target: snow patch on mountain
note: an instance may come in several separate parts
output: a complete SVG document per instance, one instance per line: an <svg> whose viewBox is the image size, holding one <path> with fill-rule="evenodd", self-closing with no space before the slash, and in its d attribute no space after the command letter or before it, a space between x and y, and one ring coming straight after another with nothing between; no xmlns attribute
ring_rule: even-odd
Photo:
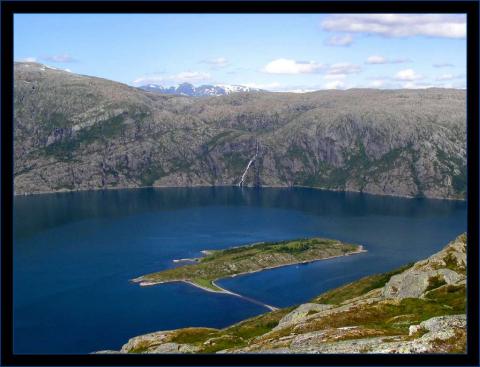
<svg viewBox="0 0 480 367"><path fill-rule="evenodd" d="M261 89L248 87L239 85L217 84L219 85L203 85L196 87L189 83L183 83L179 85L167 87L155 84L150 84L138 87L141 89L148 91L166 94L173 94L189 96L221 96L241 92L258 92L262 91Z"/></svg>

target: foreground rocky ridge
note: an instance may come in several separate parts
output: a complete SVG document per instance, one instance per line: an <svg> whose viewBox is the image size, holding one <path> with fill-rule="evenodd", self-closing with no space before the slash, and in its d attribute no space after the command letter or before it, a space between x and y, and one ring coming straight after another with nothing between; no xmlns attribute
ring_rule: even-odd
<svg viewBox="0 0 480 367"><path fill-rule="evenodd" d="M447 245L444 249L425 260L414 263L390 273L370 276L325 293L308 303L267 313L220 330L208 328L190 328L157 332L132 338L118 351L103 351L98 353L465 353L466 349L466 235L463 234Z"/></svg>
<svg viewBox="0 0 480 367"><path fill-rule="evenodd" d="M199 98L158 94L103 79L74 74L35 63L15 63L14 108L14 185L16 194L75 190L153 186L228 186L242 183L246 186L302 186L390 195L464 199L466 184L466 136L465 91L449 89L407 90L383 90L361 89L342 91L324 91L302 94L258 92Z"/></svg>

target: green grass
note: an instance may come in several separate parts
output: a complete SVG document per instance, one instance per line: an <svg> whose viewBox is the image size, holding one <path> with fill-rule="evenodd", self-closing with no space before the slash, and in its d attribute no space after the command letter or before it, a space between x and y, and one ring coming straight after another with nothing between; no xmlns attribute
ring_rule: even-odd
<svg viewBox="0 0 480 367"><path fill-rule="evenodd" d="M200 286L206 288L210 289L214 291L221 291L221 289L213 284L212 285L212 280L205 279L201 278L195 278L191 280L191 282Z"/></svg>
<svg viewBox="0 0 480 367"><path fill-rule="evenodd" d="M429 299L409 298L403 299L397 302L383 301L372 304L358 306L347 311L335 313L330 316L312 320L308 323L296 328L296 333L303 333L331 328L337 328L355 325L363 328L374 329L383 331L387 335L404 335L408 334L409 325L416 324L436 316L460 314L465 312L465 307L464 286L463 291L460 289L456 289L449 293L445 291L431 296L429 293ZM405 322L396 322L395 318L401 315L406 315Z"/></svg>
<svg viewBox="0 0 480 367"><path fill-rule="evenodd" d="M425 292L438 288L446 284L444 277L440 275L436 275L438 276L430 277L429 279L429 283L426 289L425 288Z"/></svg>
<svg viewBox="0 0 480 367"><path fill-rule="evenodd" d="M328 291L312 300L314 303L325 304L339 304L345 301L365 294L370 291L384 286L389 281L391 277L404 271L413 266L413 262L393 271L381 274L377 274L365 277L353 282L332 290Z"/></svg>
<svg viewBox="0 0 480 367"><path fill-rule="evenodd" d="M281 318L293 310L294 307L289 307L284 309L263 314L246 320L223 329L203 328L186 328L173 331L163 342L172 342L182 344L190 344L200 348L198 353L214 353L218 351L230 348L238 348L248 345L253 339L270 331L278 324ZM159 344L155 342L144 341L135 348L129 351L129 353L138 353L147 352L149 348Z"/></svg>
<svg viewBox="0 0 480 367"><path fill-rule="evenodd" d="M214 336L218 335L219 331L218 329L208 328L184 328L186 329L181 329L175 332L170 341L181 344L192 344L201 343Z"/></svg>
<svg viewBox="0 0 480 367"><path fill-rule="evenodd" d="M334 240L318 238L310 238L276 242L266 242L220 250L212 251L207 255L194 264L190 264L143 276L140 280L157 282L180 281L190 281L214 290L219 290L211 282L221 278L232 276L244 273L262 270L266 268L317 260L334 256L341 256L359 249L357 245L345 244Z"/></svg>
<svg viewBox="0 0 480 367"><path fill-rule="evenodd" d="M328 334L329 330L349 326L357 326L351 333L347 333L339 338L334 332L332 341L380 336L395 336L410 340L420 337L427 331L421 328L416 334L409 336L409 327L436 316L464 314L466 310L466 285L448 285L440 278L432 277L428 288L430 289L424 298L388 299L366 304L358 304L350 309L310 319L306 322L288 326L272 332L282 318L293 310L296 306L282 309L260 315L223 329L191 328L176 330L164 342L171 342L191 344L199 348L199 353L214 353L225 349L245 347L253 343L267 347L273 342L277 346L281 337L323 330ZM290 255L290 251L307 251L321 245L332 246L336 241L317 238L277 242L263 243L210 252L200 263L216 263L220 258L240 258L251 251L260 251L267 254L278 253L281 249ZM372 275L325 293L315 298L313 302L339 305L344 301L360 296L372 290L384 286L392 276L403 272L413 266L412 263L387 273ZM465 351L465 332L459 329L457 338L447 342L439 340L439 350L452 353ZM195 282L204 286L210 281L205 278L196 278ZM148 346L141 344L135 350L148 351ZM466 242L466 235L464 234L457 239ZM308 316L314 315L319 312L309 312Z"/></svg>

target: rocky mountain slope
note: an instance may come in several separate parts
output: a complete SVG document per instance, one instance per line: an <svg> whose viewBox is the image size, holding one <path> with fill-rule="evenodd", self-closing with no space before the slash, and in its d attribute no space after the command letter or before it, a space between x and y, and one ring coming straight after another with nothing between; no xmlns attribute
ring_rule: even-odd
<svg viewBox="0 0 480 367"><path fill-rule="evenodd" d="M245 92L257 92L261 91L260 89L237 85L203 85L196 87L189 83L183 83L177 86L165 87L155 84L150 84L138 87L141 89L152 92L167 94L173 94L187 96L194 96L198 97L209 96L218 96L227 95L232 93Z"/></svg>
<svg viewBox="0 0 480 367"><path fill-rule="evenodd" d="M294 353L466 353L466 235L462 234L441 251L424 260L406 266L390 273L370 276L325 293L302 305L270 312L239 323L221 330L208 328L190 328L157 332L132 338L118 351L103 351L103 353Z"/></svg>
<svg viewBox="0 0 480 367"><path fill-rule="evenodd" d="M466 190L466 134L465 91L450 89L407 90L383 90L361 89L342 91L322 91L303 94L258 92L252 93L234 93L226 96L197 98L148 92L111 81L52 69L36 63L15 63L14 107L14 170L16 194L88 189L153 186L237 185L241 182L244 186L302 186L414 197L463 198Z"/></svg>

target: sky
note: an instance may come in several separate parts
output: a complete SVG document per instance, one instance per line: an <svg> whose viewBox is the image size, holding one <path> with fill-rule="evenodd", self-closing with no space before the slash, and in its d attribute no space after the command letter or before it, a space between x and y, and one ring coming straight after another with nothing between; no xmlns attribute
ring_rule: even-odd
<svg viewBox="0 0 480 367"><path fill-rule="evenodd" d="M81 74L105 78L135 86L150 84L170 86L185 82L196 85L209 84L235 84L275 91L305 92L322 89L373 88L426 88L431 87L466 88L466 15L462 14L15 14L14 19L14 61L33 61Z"/></svg>

